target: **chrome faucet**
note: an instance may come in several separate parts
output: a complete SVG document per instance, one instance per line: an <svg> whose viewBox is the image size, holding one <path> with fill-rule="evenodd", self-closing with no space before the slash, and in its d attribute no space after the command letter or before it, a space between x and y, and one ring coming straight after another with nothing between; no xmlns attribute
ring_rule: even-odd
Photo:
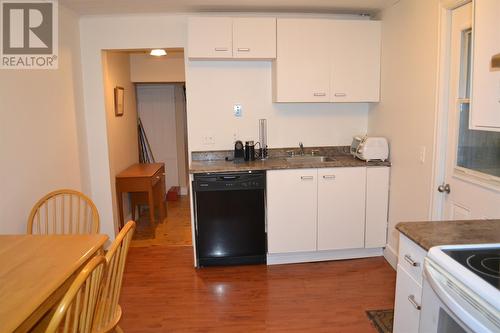
<svg viewBox="0 0 500 333"><path fill-rule="evenodd" d="M304 156L305 155L304 150L303 143L301 142L299 142L300 154L302 156Z"/></svg>

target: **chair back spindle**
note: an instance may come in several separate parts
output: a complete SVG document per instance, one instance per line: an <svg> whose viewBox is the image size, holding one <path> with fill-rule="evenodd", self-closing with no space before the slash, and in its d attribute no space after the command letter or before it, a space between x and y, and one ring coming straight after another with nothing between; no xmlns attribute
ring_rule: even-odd
<svg viewBox="0 0 500 333"><path fill-rule="evenodd" d="M99 296L102 286L102 282L106 269L106 259L102 256L96 256L89 261L73 282L56 309L54 314L50 321L46 330L47 333L63 332L84 333L88 333L92 331Z"/></svg>
<svg viewBox="0 0 500 333"><path fill-rule="evenodd" d="M107 273L104 279L103 286L103 290L100 299L96 316L95 327L95 332L109 332L116 328L121 316L121 309L118 303L121 291L124 270L128 251L136 225L134 221L129 221L121 230L106 254L106 259L108 267Z"/></svg>
<svg viewBox="0 0 500 333"><path fill-rule="evenodd" d="M46 195L37 202L32 209L28 219L27 234L91 234L99 232L99 215L96 207L92 200L80 192L68 189L65 189L52 192Z"/></svg>

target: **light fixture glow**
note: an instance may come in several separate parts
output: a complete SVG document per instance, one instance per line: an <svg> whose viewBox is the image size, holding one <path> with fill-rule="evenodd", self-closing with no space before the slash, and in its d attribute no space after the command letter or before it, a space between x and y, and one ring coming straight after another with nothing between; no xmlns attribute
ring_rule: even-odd
<svg viewBox="0 0 500 333"><path fill-rule="evenodd" d="M167 54L166 50L162 49L153 49L150 51L150 55L155 56L165 56Z"/></svg>

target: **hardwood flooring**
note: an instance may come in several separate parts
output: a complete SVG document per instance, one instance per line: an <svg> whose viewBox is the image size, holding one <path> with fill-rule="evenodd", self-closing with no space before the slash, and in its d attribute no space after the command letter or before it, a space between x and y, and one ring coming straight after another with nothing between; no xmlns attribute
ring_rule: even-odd
<svg viewBox="0 0 500 333"><path fill-rule="evenodd" d="M365 313L366 310L389 309L394 307L395 272L382 257L375 258L314 263L270 266L262 265L222 267L195 269L193 265L193 250L191 246L180 246L184 240L191 240L190 229L185 227L189 218L189 202L186 197L176 205L169 202L168 218L147 238L143 237L147 231L140 230L128 257L120 303L124 312L119 326L126 332L235 332L239 333L256 332L305 332L376 333Z"/></svg>
<svg viewBox="0 0 500 333"><path fill-rule="evenodd" d="M341 332L376 332L365 315L366 310L393 308L394 299L395 272L383 258L376 258L301 264L270 266L261 265L253 266L193 268L192 247L178 247L156 246L130 249L121 298L123 316L120 325L125 332Z"/></svg>
<svg viewBox="0 0 500 333"><path fill-rule="evenodd" d="M131 244L132 247L137 247L161 245L172 246L190 246L192 242L190 212L190 201L189 196L180 196L178 201L168 201L167 206L167 216L164 220L152 227L149 221L149 214L147 208L143 208L140 214L140 218L137 222L137 228Z"/></svg>

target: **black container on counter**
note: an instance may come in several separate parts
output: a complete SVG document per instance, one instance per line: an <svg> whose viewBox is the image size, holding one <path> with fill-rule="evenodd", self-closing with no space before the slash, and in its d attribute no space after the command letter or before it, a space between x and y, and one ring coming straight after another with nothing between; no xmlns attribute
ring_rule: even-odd
<svg viewBox="0 0 500 333"><path fill-rule="evenodd" d="M254 141L246 141L245 144L245 149L244 160L247 161L254 161L255 159L255 146Z"/></svg>

